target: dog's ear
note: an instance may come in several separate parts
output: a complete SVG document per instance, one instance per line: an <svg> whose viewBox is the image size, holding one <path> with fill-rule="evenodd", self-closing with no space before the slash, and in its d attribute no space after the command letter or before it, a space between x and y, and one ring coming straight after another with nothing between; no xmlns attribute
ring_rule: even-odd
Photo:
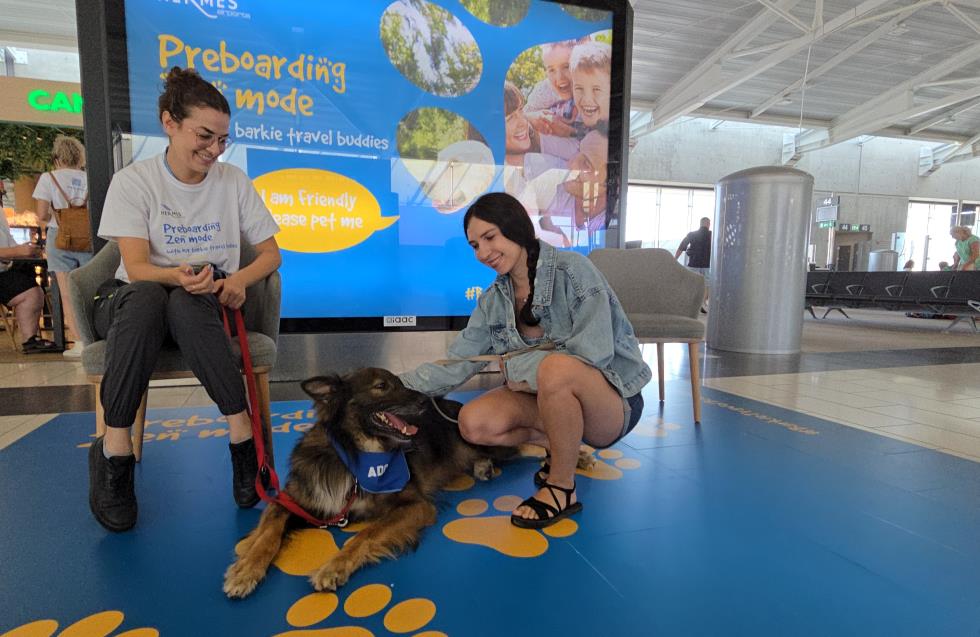
<svg viewBox="0 0 980 637"><path fill-rule="evenodd" d="M301 387L317 404L322 410L321 416L327 420L331 420L337 414L346 398L346 385L338 375L330 375L313 377L302 382Z"/></svg>

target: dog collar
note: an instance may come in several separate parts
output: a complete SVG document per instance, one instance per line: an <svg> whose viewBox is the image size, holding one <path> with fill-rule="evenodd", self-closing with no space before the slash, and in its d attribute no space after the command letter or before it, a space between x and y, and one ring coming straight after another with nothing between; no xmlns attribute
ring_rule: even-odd
<svg viewBox="0 0 980 637"><path fill-rule="evenodd" d="M360 488L369 493L392 493L402 491L410 479L410 473L405 454L403 450L388 452L369 452L361 451L350 457L336 441L331 440L333 447L348 470L355 478Z"/></svg>

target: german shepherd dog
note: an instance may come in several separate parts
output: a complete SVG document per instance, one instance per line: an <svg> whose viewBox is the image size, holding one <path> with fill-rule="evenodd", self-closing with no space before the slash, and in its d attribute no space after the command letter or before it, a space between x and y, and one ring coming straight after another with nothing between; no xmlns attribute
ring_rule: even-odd
<svg viewBox="0 0 980 637"><path fill-rule="evenodd" d="M364 368L342 378L336 375L315 377L302 382L303 390L314 399L318 423L304 435L291 453L290 472L283 490L308 512L323 521L341 513L356 482L332 444L333 440L350 456L362 452L405 450L411 478L401 492L377 494L360 490L347 515L351 522L368 521L368 525L351 538L336 555L309 578L315 590L335 590L345 584L357 569L417 546L422 529L436 523L435 493L465 472L483 481L493 477L493 460L512 456L515 450L480 447L468 444L460 436L457 425L438 413L431 398L405 387L397 377L384 369ZM302 526L301 521L277 503L271 503L262 514L258 526L242 542L238 559L226 570L223 589L229 598L247 597L261 581L291 530ZM462 405L443 399L434 399L442 412L455 420Z"/></svg>

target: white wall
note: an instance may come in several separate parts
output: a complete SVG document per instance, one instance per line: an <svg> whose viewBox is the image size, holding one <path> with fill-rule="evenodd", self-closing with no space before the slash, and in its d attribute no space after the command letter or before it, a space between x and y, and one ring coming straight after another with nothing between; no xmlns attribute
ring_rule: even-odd
<svg viewBox="0 0 980 637"><path fill-rule="evenodd" d="M918 177L919 150L923 146L937 145L922 141L872 137L862 144L850 141L803 155L796 167L814 175L814 199L840 194L840 223L871 224L873 249L890 248L891 233L905 231L909 198L980 201L980 159L945 165L929 177ZM726 121L712 131L713 120L686 119L641 138L629 159L629 180L706 185L711 186L725 176L753 166L780 165L783 135L795 129ZM816 244L815 262L825 264L828 230L811 229L811 243Z"/></svg>
<svg viewBox="0 0 980 637"><path fill-rule="evenodd" d="M19 77L42 79L54 81L75 82L80 82L80 63L77 51L70 51L35 49L30 49L22 47L14 47L20 52L25 63L15 62L13 75ZM0 40L0 74L5 74L2 49L6 44Z"/></svg>

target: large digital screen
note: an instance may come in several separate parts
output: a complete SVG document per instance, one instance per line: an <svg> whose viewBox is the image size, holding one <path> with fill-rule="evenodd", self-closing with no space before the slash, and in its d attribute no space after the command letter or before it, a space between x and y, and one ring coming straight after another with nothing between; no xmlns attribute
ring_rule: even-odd
<svg viewBox="0 0 980 637"><path fill-rule="evenodd" d="M136 136L161 136L156 103L165 73L171 66L194 67L223 93L231 104L231 146L223 158L244 168L280 226L283 330L290 331L414 324L419 328L441 326L446 318L467 316L495 273L477 263L463 233L462 218L468 205L486 191L507 191L523 202L541 238L560 248L585 252L605 245L618 227L618 163L622 113L611 117L611 93L622 90L622 77L613 80L614 11L540 0L360 0L354 3L312 0L124 0L131 131Z"/></svg>

